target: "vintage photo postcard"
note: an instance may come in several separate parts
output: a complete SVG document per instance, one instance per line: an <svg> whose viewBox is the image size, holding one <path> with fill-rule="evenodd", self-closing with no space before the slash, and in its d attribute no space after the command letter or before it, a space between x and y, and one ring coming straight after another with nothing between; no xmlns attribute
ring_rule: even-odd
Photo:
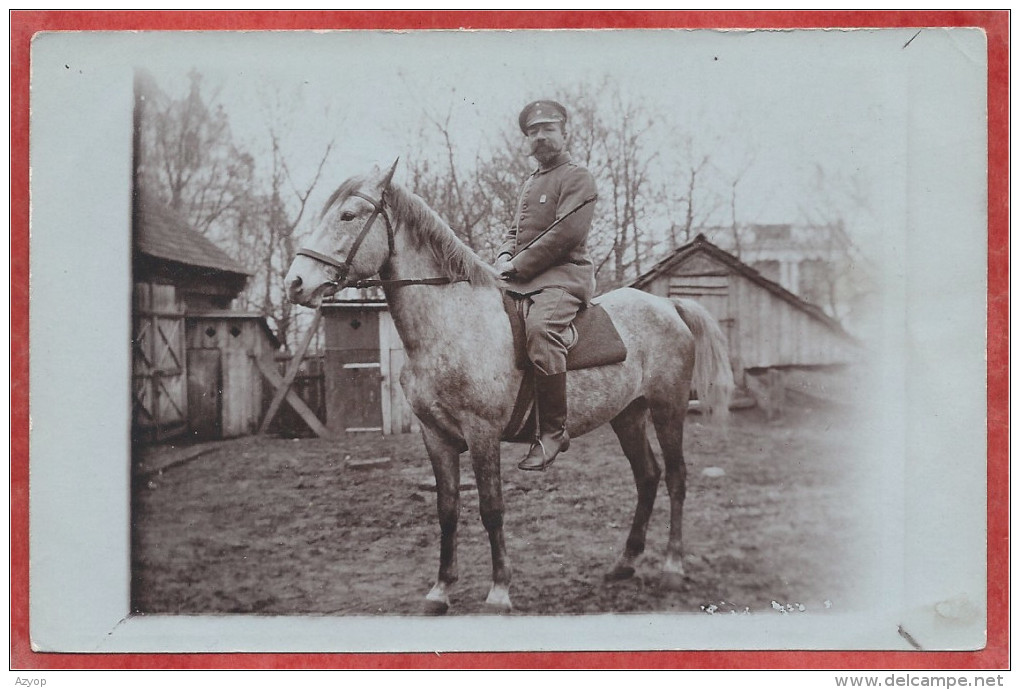
<svg viewBox="0 0 1020 690"><path fill-rule="evenodd" d="M498 27L315 26L270 30L39 30L30 37L27 274L31 431L12 478L28 477L25 507L27 628L32 654L306 654L507 652L510 665L529 665L527 653L638 653L699 653L710 667L742 652L774 652L776 665L795 666L790 650L860 652L861 663L908 665L930 653L960 652L994 666L1004 644L1006 480L1004 401L990 397L989 365L1003 360L1001 311L989 316L1005 290L1003 218L989 183L1006 132L990 127L1004 91L991 88L989 23L881 26L881 15L861 27L685 25L675 17L660 28Z"/></svg>

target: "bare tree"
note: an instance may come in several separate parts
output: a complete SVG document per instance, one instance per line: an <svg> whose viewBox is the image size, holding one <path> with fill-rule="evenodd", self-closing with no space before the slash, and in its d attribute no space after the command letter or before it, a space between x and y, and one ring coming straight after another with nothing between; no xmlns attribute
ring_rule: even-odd
<svg viewBox="0 0 1020 690"><path fill-rule="evenodd" d="M254 274L238 300L239 308L256 310L274 323L279 339L286 344L291 336L293 322L292 307L282 294L283 279L295 251L295 235L306 214L307 205L334 147L333 140L325 141L310 159L314 167L295 172L293 161L305 153L289 152L281 132L286 131L287 115L296 101L278 92L263 94L268 133L264 156L257 157L235 143L226 112L216 102L216 90L207 95L201 74L190 71L188 92L177 100L160 91L151 78L144 79L147 107L141 133L142 175L146 187L182 216L190 226L208 236Z"/></svg>
<svg viewBox="0 0 1020 690"><path fill-rule="evenodd" d="M809 297L820 303L831 316L844 322L851 318L860 301L874 290L874 279L872 273L872 261L861 252L846 231L846 218L853 217L864 223L872 220L867 185L861 174L848 176L836 175L820 164L815 164L810 172L810 191L799 206L802 222L815 230L817 244L824 258L808 276L802 271L806 283L804 289L811 293Z"/></svg>
<svg viewBox="0 0 1020 690"><path fill-rule="evenodd" d="M626 97L615 83L607 78L595 83L583 83L553 95L570 111L567 145L573 157L595 175L600 194L588 246L595 259L597 273L604 287L622 284L640 272L656 240L645 224L656 202L652 187L652 167L659 153L650 146L655 119L644 104ZM456 137L450 111L441 116L425 111L420 138L423 151L409 160L409 175L413 189L429 203L474 250L492 253L513 221L522 183L534 169L513 118L508 118L496 141L467 158Z"/></svg>
<svg viewBox="0 0 1020 690"><path fill-rule="evenodd" d="M283 286L288 269L295 255L295 231L304 218L310 196L319 183L323 169L331 154L335 143L332 139L327 142L312 177L301 182L297 181L292 174L285 157L279 153L279 142L273 131L274 145L274 168L278 157L293 198L296 203L289 215L278 214L274 217L279 222L280 254L281 261L277 273L277 285ZM282 299L277 320L279 337L282 342L287 342L291 317L292 303L287 299ZM274 185L274 199L279 190Z"/></svg>
<svg viewBox="0 0 1020 690"><path fill-rule="evenodd" d="M435 135L440 143L433 149L441 152L431 156L421 153L408 162L409 174L412 189L428 203L451 227L464 242L477 251L489 248L494 244L493 235L499 233L493 229L494 200L481 184L479 171L486 167L486 162L476 153L473 163L463 165L465 158L456 141L451 124L451 111L441 118L426 112L421 140L428 141Z"/></svg>
<svg viewBox="0 0 1020 690"><path fill-rule="evenodd" d="M597 272L602 289L625 283L639 274L655 242L645 223L657 204L651 181L651 170L659 154L651 145L656 118L646 105L624 94L618 85L607 78L595 84L581 84L557 94L571 114L568 142L572 155L593 173L599 188L599 202L590 238L590 247L595 257ZM613 271L607 276L602 271L609 265Z"/></svg>
<svg viewBox="0 0 1020 690"><path fill-rule="evenodd" d="M712 154L712 142L694 138L693 134L673 128L664 141L673 153L671 164L666 170L666 181L659 193L659 197L671 218L668 239L670 250L690 242L701 229L711 224L728 200L731 190L722 191Z"/></svg>
<svg viewBox="0 0 1020 690"><path fill-rule="evenodd" d="M641 273L644 243L642 222L646 209L649 167L658 154L646 152L644 145L645 136L652 127L652 120L641 106L623 100L616 91L610 116L617 123L611 130L607 141L608 157L607 175L611 183L613 213L621 238L615 249L615 281L622 282ZM627 256L630 251L630 264Z"/></svg>
<svg viewBox="0 0 1020 690"><path fill-rule="evenodd" d="M739 258L743 248L742 226L738 218L737 208L738 204L738 187L746 174L753 164L755 157L755 151L745 149L743 157L737 164L734 172L727 174L723 172L723 177L728 180L729 219L734 249L732 253Z"/></svg>
<svg viewBox="0 0 1020 690"><path fill-rule="evenodd" d="M220 224L229 213L236 212L248 203L254 169L254 159L234 145L227 114L217 102L217 91L208 96L204 92L202 75L193 69L188 75L189 85L187 94L181 99L170 99L147 78L145 131L142 136L143 158L143 177L150 192L154 192L198 230L216 236Z"/></svg>
<svg viewBox="0 0 1020 690"><path fill-rule="evenodd" d="M294 171L293 159L300 155L307 155L306 150L299 153L288 152L281 131L285 130L289 106L283 105L284 99L277 93L275 102L263 100L267 117L266 132L269 153L268 188L264 194L262 205L262 233L264 237L255 281L260 287L257 309L274 323L278 339L287 346L292 342L293 304L284 296L283 287L286 274L295 255L298 230L306 216L309 200L320 181L323 170L335 147L335 139L327 140L300 173Z"/></svg>

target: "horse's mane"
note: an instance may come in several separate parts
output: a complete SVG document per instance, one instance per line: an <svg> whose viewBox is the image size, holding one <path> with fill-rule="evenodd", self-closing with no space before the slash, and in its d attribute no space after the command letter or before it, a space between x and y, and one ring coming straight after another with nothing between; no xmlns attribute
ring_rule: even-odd
<svg viewBox="0 0 1020 690"><path fill-rule="evenodd" d="M497 286L496 271L458 237L446 222L421 198L398 185L391 183L386 192L386 207L392 214L393 221L407 227L418 247L425 247L431 250L444 275L455 278L465 278L472 284L478 286ZM349 178L331 195L319 217L324 216L335 203L340 203L368 182L366 176Z"/></svg>

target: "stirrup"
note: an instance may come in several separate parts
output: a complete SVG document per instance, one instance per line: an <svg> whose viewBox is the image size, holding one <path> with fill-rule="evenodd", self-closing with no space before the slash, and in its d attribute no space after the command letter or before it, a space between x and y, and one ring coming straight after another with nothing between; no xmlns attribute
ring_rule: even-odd
<svg viewBox="0 0 1020 690"><path fill-rule="evenodd" d="M569 449L570 441L569 435L556 451L549 456L540 438L536 439L532 444L528 453L523 460L518 463L518 469L525 471L545 471L555 460L561 452L565 452ZM537 464L529 464L528 462L537 447L541 450L542 461Z"/></svg>

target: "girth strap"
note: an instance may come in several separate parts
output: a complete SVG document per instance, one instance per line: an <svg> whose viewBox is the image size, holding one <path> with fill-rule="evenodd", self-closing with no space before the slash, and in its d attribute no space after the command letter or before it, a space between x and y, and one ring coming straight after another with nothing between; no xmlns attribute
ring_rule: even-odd
<svg viewBox="0 0 1020 690"><path fill-rule="evenodd" d="M513 298L505 290L501 290L502 302L511 327L515 366L518 370L522 370L522 379L509 420L501 435L502 440L521 440L521 436L530 436L528 429L529 414L534 412L534 369L527 358L523 318L520 312L523 300Z"/></svg>

